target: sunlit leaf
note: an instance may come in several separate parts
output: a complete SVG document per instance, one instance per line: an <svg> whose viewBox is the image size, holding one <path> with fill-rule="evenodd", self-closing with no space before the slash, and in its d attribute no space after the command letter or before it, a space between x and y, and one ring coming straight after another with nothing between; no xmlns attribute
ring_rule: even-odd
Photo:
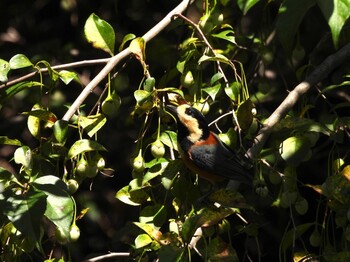
<svg viewBox="0 0 350 262"><path fill-rule="evenodd" d="M9 70L10 72L10 66L8 62L2 59L0 59L0 82L6 83L8 80L8 75L7 77Z"/></svg>
<svg viewBox="0 0 350 262"><path fill-rule="evenodd" d="M136 249L144 247L148 245L153 241L151 237L149 235L145 234L141 234L137 236L135 240L135 247Z"/></svg>
<svg viewBox="0 0 350 262"><path fill-rule="evenodd" d="M130 33L126 35L125 35L121 44L119 48L119 52L121 52L123 50L124 46L127 42L132 40L136 38L136 35L135 35L131 33Z"/></svg>
<svg viewBox="0 0 350 262"><path fill-rule="evenodd" d="M17 164L22 164L25 169L31 169L32 163L32 152L28 146L23 146L18 148L17 148L14 154L14 159Z"/></svg>
<svg viewBox="0 0 350 262"><path fill-rule="evenodd" d="M32 63L25 55L21 54L17 54L11 58L9 62L11 70L12 69L18 69L27 67L32 66L34 65Z"/></svg>
<svg viewBox="0 0 350 262"><path fill-rule="evenodd" d="M321 10L324 16L327 21L331 31L332 35L333 42L335 47L338 48L339 43L339 39L340 33L344 25L348 19L350 15L350 0L330 0L326 1L322 0L317 0L317 3Z"/></svg>
<svg viewBox="0 0 350 262"><path fill-rule="evenodd" d="M219 38L227 41L235 45L236 45L235 37L232 35L234 34L233 30L225 30L217 34L212 34L213 37Z"/></svg>
<svg viewBox="0 0 350 262"><path fill-rule="evenodd" d="M62 120L57 120L54 125L53 128L53 134L56 142L57 142L60 144L64 145L66 141L68 132L68 121Z"/></svg>
<svg viewBox="0 0 350 262"><path fill-rule="evenodd" d="M68 235L72 223L74 208L74 204L68 192L67 186L62 180L55 176L48 175L46 176L40 177L34 181L33 186L41 191L47 195L47 203L46 207L45 216L50 220L57 226L61 228L66 235Z"/></svg>
<svg viewBox="0 0 350 262"><path fill-rule="evenodd" d="M128 185L122 188L117 192L115 197L122 202L129 205L134 206L138 206L147 201L150 200L149 196L141 189L137 190L129 191L130 186Z"/></svg>
<svg viewBox="0 0 350 262"><path fill-rule="evenodd" d="M22 146L22 142L17 139L12 139L6 136L0 136L0 144L5 145L21 146Z"/></svg>
<svg viewBox="0 0 350 262"><path fill-rule="evenodd" d="M86 21L84 29L85 36L88 42L92 44L94 47L102 50L109 53L112 57L114 53L115 39L115 33L113 28L110 24L103 20L93 13L89 17Z"/></svg>
<svg viewBox="0 0 350 262"><path fill-rule="evenodd" d="M70 158L72 158L82 153L92 151L107 151L106 148L97 142L93 140L83 139L76 141L71 147L69 150L67 157Z"/></svg>
<svg viewBox="0 0 350 262"><path fill-rule="evenodd" d="M132 223L134 224L144 231L146 233L153 239L157 241L159 241L161 239L162 235L162 233L157 229L153 226L149 224L137 222Z"/></svg>
<svg viewBox="0 0 350 262"><path fill-rule="evenodd" d="M140 37L133 39L130 44L129 49L140 61L145 61L145 48L146 44L145 40L141 37Z"/></svg>
<svg viewBox="0 0 350 262"><path fill-rule="evenodd" d="M37 118L42 121L44 121L46 126L48 127L52 127L57 120L57 118L55 114L50 111L43 109L37 108L39 109L33 108L33 110L28 112L24 112L21 114L26 115L28 115Z"/></svg>
<svg viewBox="0 0 350 262"><path fill-rule="evenodd" d="M221 86L221 84L219 83L215 85L210 87L203 88L202 90L208 94L211 98L213 100L215 100L216 96L220 90Z"/></svg>
<svg viewBox="0 0 350 262"><path fill-rule="evenodd" d="M102 114L98 114L96 115L91 115L86 117L84 116L79 116L79 120L78 121L80 126L86 131L89 136L90 137L91 137L97 133L104 125L107 121L106 116Z"/></svg>
<svg viewBox="0 0 350 262"><path fill-rule="evenodd" d="M178 150L177 145L177 136L176 132L172 131L165 131L161 133L160 138L161 142L165 145L177 151Z"/></svg>
<svg viewBox="0 0 350 262"><path fill-rule="evenodd" d="M302 136L296 137L297 136L292 136L283 141L280 146L280 153L282 158L289 164L295 166L299 165L301 162L307 160L307 158L310 153L310 143L307 138L306 138Z"/></svg>
<svg viewBox="0 0 350 262"><path fill-rule="evenodd" d="M78 81L76 82L80 83L80 80L77 73L71 71L63 70L59 72L59 78L67 85L73 80Z"/></svg>

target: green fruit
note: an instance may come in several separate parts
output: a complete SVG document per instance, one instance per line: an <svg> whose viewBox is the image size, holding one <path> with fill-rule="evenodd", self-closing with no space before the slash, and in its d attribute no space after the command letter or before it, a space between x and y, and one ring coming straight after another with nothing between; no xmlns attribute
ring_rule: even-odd
<svg viewBox="0 0 350 262"><path fill-rule="evenodd" d="M68 241L68 237L65 233L63 229L60 227L56 227L55 233L55 237L57 241L61 244L66 244Z"/></svg>
<svg viewBox="0 0 350 262"><path fill-rule="evenodd" d="M151 152L153 156L153 157L158 158L160 158L164 156L165 152L165 148L162 142L158 139L152 143L151 146Z"/></svg>
<svg viewBox="0 0 350 262"><path fill-rule="evenodd" d="M308 210L308 203L306 199L302 198L302 199L297 201L296 203L295 201L295 208L297 212L301 215L307 214L306 213Z"/></svg>
<svg viewBox="0 0 350 262"><path fill-rule="evenodd" d="M79 227L75 224L73 224L70 229L69 236L70 236L70 240L73 242L77 241L79 239L80 235L80 231Z"/></svg>
<svg viewBox="0 0 350 262"><path fill-rule="evenodd" d="M76 169L76 172L78 176L91 178L96 176L98 172L98 169L96 164L92 162L93 163L90 163L83 158L78 162Z"/></svg>
<svg viewBox="0 0 350 262"><path fill-rule="evenodd" d="M310 236L309 240L311 245L315 247L316 247L320 246L321 242L321 235L316 229Z"/></svg>
<svg viewBox="0 0 350 262"><path fill-rule="evenodd" d="M105 115L110 116L116 113L118 110L121 104L121 98L115 92L114 94L109 96L102 102L102 106L101 107L102 111Z"/></svg>
<svg viewBox="0 0 350 262"><path fill-rule="evenodd" d="M133 164L133 169L138 172L140 172L144 171L145 167L145 162L143 157L141 156L143 155L138 155L135 159L134 157Z"/></svg>
<svg viewBox="0 0 350 262"><path fill-rule="evenodd" d="M73 194L77 191L79 187L79 182L78 184L77 180L73 179L69 179L67 182L68 192L71 194Z"/></svg>
<svg viewBox="0 0 350 262"><path fill-rule="evenodd" d="M105 167L105 161L104 159L100 154L96 153L93 159L93 161L96 165L99 171L103 170Z"/></svg>
<svg viewBox="0 0 350 262"><path fill-rule="evenodd" d="M195 83L195 81L193 75L191 71L188 71L186 72L182 75L180 80L181 80L182 85L187 88L188 88L192 87Z"/></svg>

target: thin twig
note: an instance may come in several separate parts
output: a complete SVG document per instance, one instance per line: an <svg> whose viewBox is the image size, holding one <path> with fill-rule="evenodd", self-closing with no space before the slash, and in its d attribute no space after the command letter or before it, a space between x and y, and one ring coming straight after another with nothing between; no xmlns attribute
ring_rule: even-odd
<svg viewBox="0 0 350 262"><path fill-rule="evenodd" d="M252 147L248 150L247 155L250 159L255 159L260 152L264 145L271 132L273 127L287 115L287 114L297 102L303 94L305 94L311 87L315 85L329 75L329 73L344 62L349 59L350 55L350 43L349 43L335 53L326 58L306 79L295 87L288 95L285 99L271 115L265 122L263 128L259 132L255 139L255 142Z"/></svg>
<svg viewBox="0 0 350 262"><path fill-rule="evenodd" d="M57 65L50 67L54 70L66 69L70 68L74 68L92 65L103 64L107 63L110 59L111 58L104 58L100 59L87 60ZM15 79L4 84L0 85L0 89L11 86L18 83L30 78L34 76L39 73L44 73L48 72L48 68L41 68L33 72L29 73L21 77Z"/></svg>
<svg viewBox="0 0 350 262"><path fill-rule="evenodd" d="M129 257L130 255L130 253L128 252L113 252L111 253L99 256L85 260L84 262L93 262L100 261L111 258L122 257Z"/></svg>

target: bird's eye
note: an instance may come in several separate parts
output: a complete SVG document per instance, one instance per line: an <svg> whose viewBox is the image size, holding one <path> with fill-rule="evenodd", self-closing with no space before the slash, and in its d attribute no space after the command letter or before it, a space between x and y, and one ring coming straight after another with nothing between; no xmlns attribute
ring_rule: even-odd
<svg viewBox="0 0 350 262"><path fill-rule="evenodd" d="M186 114L190 116L194 116L195 113L193 109L194 108L188 107L185 111Z"/></svg>

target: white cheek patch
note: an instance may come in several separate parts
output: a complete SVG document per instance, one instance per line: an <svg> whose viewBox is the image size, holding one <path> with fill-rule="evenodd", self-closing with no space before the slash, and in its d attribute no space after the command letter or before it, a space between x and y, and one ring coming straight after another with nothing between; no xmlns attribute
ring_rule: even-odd
<svg viewBox="0 0 350 262"><path fill-rule="evenodd" d="M189 135L187 138L193 143L198 142L202 136L203 133L201 129L199 128L198 121L194 118L185 113L186 109L190 106L186 105L180 105L177 109L179 121L184 124L184 125L189 131Z"/></svg>

